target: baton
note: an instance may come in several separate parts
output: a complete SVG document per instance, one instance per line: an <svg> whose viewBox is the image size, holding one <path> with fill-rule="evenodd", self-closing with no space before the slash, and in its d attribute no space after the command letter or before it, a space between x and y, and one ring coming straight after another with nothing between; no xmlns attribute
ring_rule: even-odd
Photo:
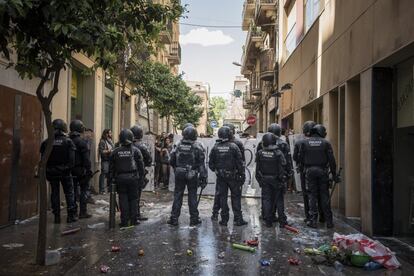
<svg viewBox="0 0 414 276"><path fill-rule="evenodd" d="M334 184L331 190L331 192L328 200L328 204L330 204L331 200L331 199L336 188L337 184L335 181ZM342 170L342 168L340 168L338 172L337 176L340 177Z"/></svg>
<svg viewBox="0 0 414 276"><path fill-rule="evenodd" d="M205 187L201 189L199 194L197 202L197 206L198 206L201 199L202 193Z"/></svg>

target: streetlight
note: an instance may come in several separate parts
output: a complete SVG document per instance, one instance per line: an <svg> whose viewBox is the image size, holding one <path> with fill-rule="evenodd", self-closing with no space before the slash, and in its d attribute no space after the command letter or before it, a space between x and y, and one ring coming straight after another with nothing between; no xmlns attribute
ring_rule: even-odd
<svg viewBox="0 0 414 276"><path fill-rule="evenodd" d="M232 64L239 67L243 67L242 66L240 63L233 61Z"/></svg>

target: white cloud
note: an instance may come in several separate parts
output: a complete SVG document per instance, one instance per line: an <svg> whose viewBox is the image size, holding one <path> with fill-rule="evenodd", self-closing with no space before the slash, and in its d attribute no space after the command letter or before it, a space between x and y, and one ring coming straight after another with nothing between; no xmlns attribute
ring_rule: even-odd
<svg viewBox="0 0 414 276"><path fill-rule="evenodd" d="M211 46L222 45L226 45L231 43L235 40L230 36L225 34L220 30L214 31L210 31L206 28L198 28L190 30L187 34L180 35L180 42L182 45L193 44L197 44L206 47Z"/></svg>

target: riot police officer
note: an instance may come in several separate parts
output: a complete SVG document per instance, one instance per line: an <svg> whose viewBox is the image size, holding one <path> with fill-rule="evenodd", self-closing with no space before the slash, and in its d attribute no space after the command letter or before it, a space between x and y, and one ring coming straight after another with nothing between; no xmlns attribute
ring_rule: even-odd
<svg viewBox="0 0 414 276"><path fill-rule="evenodd" d="M55 130L53 148L46 165L46 175L51 187L51 203L54 216L54 221L56 224L60 223L60 182L62 185L65 196L67 208L67 222L71 223L76 221L76 206L74 198L74 192L71 171L75 163L75 146L71 139L66 136L67 128L66 124L62 119L57 119L52 122L54 130ZM47 140L42 142L40 150L41 154L43 155L46 149Z"/></svg>
<svg viewBox="0 0 414 276"><path fill-rule="evenodd" d="M262 141L263 143L263 148L256 153L256 178L262 189L262 202L263 216L267 227L271 227L274 217L274 207L275 205L278 213L280 227L283 228L287 223L287 218L284 211L284 196L286 188L286 174L285 170L286 166L286 161L283 153L277 145L277 137L272 133L266 133L263 137Z"/></svg>
<svg viewBox="0 0 414 276"><path fill-rule="evenodd" d="M211 151L209 158L209 168L216 173L217 177L216 184L219 188L219 192L221 212L221 218L220 225L227 225L229 218L229 208L227 203L228 191L230 188L231 194L232 209L234 214L234 225L239 226L246 225L247 223L243 218L241 208L241 196L242 192L241 179L245 179L245 169L240 150L234 143L230 141L232 134L231 128L223 126L219 129L218 134L219 138Z"/></svg>
<svg viewBox="0 0 414 276"><path fill-rule="evenodd" d="M81 138L81 135L84 131L84 126L82 121L78 120L73 120L70 124L70 132L69 136L75 145L76 146L75 157L75 165L72 170L72 174L74 177L74 187L75 199L78 199L78 189L80 189L79 197L79 203L80 207L79 216L80 219L85 218L89 218L92 216L87 213L87 209L88 191L89 181L92 176L90 156L89 155L89 150L87 142Z"/></svg>
<svg viewBox="0 0 414 276"><path fill-rule="evenodd" d="M320 197L320 204L329 229L333 227L333 220L329 197L329 184L328 165L333 176L334 182L340 182L339 178L336 172L336 162L330 142L322 137L327 133L324 127L320 125L315 125L311 131L311 136L303 142L300 148L299 155L301 164L303 164L306 181L306 184L310 192L310 209L309 213L310 219L307 223L308 227L317 228L318 206L318 194Z"/></svg>
<svg viewBox="0 0 414 276"><path fill-rule="evenodd" d="M110 157L110 172L112 181L115 181L119 198L120 209L121 213L121 221L120 226L125 227L129 225L135 225L139 224L137 217L137 209L138 187L139 180L144 174L144 168L143 157L139 149L132 145L134 137L133 133L128 129L123 129L120 133L119 138L120 146L114 149Z"/></svg>
<svg viewBox="0 0 414 276"><path fill-rule="evenodd" d="M170 164L174 170L175 176L174 200L170 217L167 223L173 226L177 226L181 210L185 188L187 187L188 193L188 203L190 215L190 226L195 226L201 224L201 221L199 217L197 198L197 190L198 186L204 188L207 183L207 172L205 166L205 153L203 148L196 142L197 136L197 132L195 128L190 125L183 130L183 138L176 146L173 150L170 156Z"/></svg>
<svg viewBox="0 0 414 276"><path fill-rule="evenodd" d="M152 165L152 158L151 154L148 149L148 148L142 140L143 136L143 130L141 126L139 125L135 125L130 129L134 135L134 138L133 145L139 149L143 157L144 166L147 167L151 167ZM141 214L140 209L140 200L142 191L146 186L149 180L146 177L148 171L146 170L145 169L144 174L140 179L140 182L138 187L137 210L137 219L141 221L143 221L149 219L145 217Z"/></svg>
<svg viewBox="0 0 414 276"><path fill-rule="evenodd" d="M300 174L302 194L303 196L305 216L305 222L308 222L310 220L309 209L309 193L307 185L306 187L306 182L304 170L304 166L301 162L301 158L299 156L300 148L305 141L311 136L311 129L317 124L313 121L306 121L303 126L302 131L303 129L304 138L295 142L294 148L293 159L296 163L297 169ZM319 195L318 201L319 219L320 223L325 221L321 206L320 197Z"/></svg>
<svg viewBox="0 0 414 276"><path fill-rule="evenodd" d="M232 123L227 123L222 126L224 126L229 127L231 131L231 137L229 141L230 141L237 145L242 155L242 159L244 164L245 164L245 151L243 143L240 140L235 137L235 127ZM218 185L216 185L215 195L214 200L213 206L213 210L211 218L214 222L218 220L218 214L220 210L220 199ZM239 179L241 183L240 182L241 187L244 183L245 179Z"/></svg>

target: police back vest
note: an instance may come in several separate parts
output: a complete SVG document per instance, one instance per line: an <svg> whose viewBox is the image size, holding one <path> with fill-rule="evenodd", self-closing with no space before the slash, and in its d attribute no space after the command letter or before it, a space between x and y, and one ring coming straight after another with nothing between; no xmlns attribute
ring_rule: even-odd
<svg viewBox="0 0 414 276"><path fill-rule="evenodd" d="M69 159L69 152L73 146L73 144L69 138L63 135L58 135L60 136L55 136L55 139L53 145L52 151L49 158L47 163L47 167L64 166L68 165ZM46 140L45 143L47 142Z"/></svg>
<svg viewBox="0 0 414 276"><path fill-rule="evenodd" d="M131 146L127 147L123 146L114 150L113 155L115 167L115 173L116 175L127 174L133 174L137 175L138 174L138 170L136 162L134 156L134 150L139 150Z"/></svg>
<svg viewBox="0 0 414 276"><path fill-rule="evenodd" d="M190 143L189 143L182 142L177 145L176 152L176 167L179 168L189 168L194 169L196 165L196 160L195 147Z"/></svg>
<svg viewBox="0 0 414 276"><path fill-rule="evenodd" d="M260 172L265 176L265 175L272 176L281 176L283 172L282 156L283 154L280 150L276 148L274 149L267 149L265 148L259 152L258 158L257 162L258 162Z"/></svg>
<svg viewBox="0 0 414 276"><path fill-rule="evenodd" d="M328 162L326 151L326 142L323 138L319 137L311 137L305 141L302 146L303 154L303 162L305 166L319 166L323 167L327 166Z"/></svg>
<svg viewBox="0 0 414 276"><path fill-rule="evenodd" d="M238 147L232 142L219 142L214 146L215 150L215 158L216 162L215 166L218 170L235 171L236 169L234 157L234 152L235 148L233 147Z"/></svg>

